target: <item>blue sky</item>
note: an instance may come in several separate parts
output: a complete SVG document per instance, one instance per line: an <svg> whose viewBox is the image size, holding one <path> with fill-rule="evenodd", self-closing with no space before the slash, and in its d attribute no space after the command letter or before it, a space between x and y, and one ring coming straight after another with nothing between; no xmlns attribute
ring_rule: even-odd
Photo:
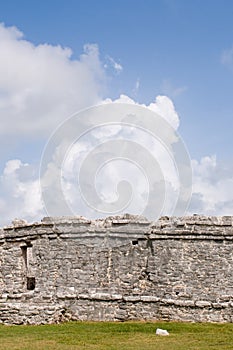
<svg viewBox="0 0 233 350"><path fill-rule="evenodd" d="M219 181L232 184L233 175L232 171L233 85L233 2L229 0L200 1L170 0L141 0L97 1L61 0L44 2L40 1L9 1L0 4L0 20L7 28L14 26L24 34L24 40L35 46L47 44L53 47L59 45L63 48L68 47L73 51L69 61L77 61L83 53L83 47L87 44L97 44L99 52L98 64L102 65L94 78L103 80L98 88L93 88L93 98L83 104L77 104L77 108L91 105L100 98L118 99L121 94L127 95L136 102L147 105L155 100L157 95L165 95L172 100L180 121L179 132L185 142L191 157L201 167L201 159L208 157L217 163L210 172L219 174ZM41 135L36 128L33 133L25 133L24 137L11 137L11 142L2 146L0 170L4 168L8 160L19 159L28 163L39 161L44 144L49 133ZM228 197L225 210L228 215L231 211L233 199ZM217 180L207 178L210 183L216 187ZM223 214L216 209L205 213ZM2 120L8 118L2 109L1 116ZM5 79L1 86L0 91L4 94ZM205 212L205 207L201 206L199 210ZM68 113L76 110L67 108ZM9 140L7 131L4 136ZM96 69L93 65L89 71ZM54 122L50 131L56 126ZM205 187L204 179L201 186ZM21 129L18 133L24 134Z"/></svg>

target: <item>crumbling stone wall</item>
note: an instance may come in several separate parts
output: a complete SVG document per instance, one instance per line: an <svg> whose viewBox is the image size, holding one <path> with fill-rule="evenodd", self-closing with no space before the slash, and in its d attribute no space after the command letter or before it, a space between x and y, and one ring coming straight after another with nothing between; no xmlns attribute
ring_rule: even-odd
<svg viewBox="0 0 233 350"><path fill-rule="evenodd" d="M34 324L58 322L65 320L166 320L224 322L233 322L233 217L208 217L196 216L177 218L164 217L156 222L149 222L145 219L137 216L124 215L93 221L78 217L44 218L41 223L28 224L22 221L15 221L13 225L0 230L0 322L7 324Z"/></svg>

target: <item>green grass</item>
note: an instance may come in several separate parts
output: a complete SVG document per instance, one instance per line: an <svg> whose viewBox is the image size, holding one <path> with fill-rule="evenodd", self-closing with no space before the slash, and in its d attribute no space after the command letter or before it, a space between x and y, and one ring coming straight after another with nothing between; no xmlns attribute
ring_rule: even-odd
<svg viewBox="0 0 233 350"><path fill-rule="evenodd" d="M219 349L233 349L233 324L187 323L175 323L127 322L123 323L101 322L71 322L57 325L25 326L0 326L0 350L41 350L45 349L52 350L78 349L82 350L86 349L95 350L113 350L117 349L122 350L149 350L153 349L158 350L165 350L169 349L176 350L201 350L210 349L214 350ZM168 329L170 335L165 337L155 335L156 328Z"/></svg>

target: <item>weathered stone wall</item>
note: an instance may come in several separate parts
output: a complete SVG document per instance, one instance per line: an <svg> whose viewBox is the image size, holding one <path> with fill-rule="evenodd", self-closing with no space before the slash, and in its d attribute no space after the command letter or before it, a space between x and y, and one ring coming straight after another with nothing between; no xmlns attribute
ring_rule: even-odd
<svg viewBox="0 0 233 350"><path fill-rule="evenodd" d="M91 221L81 217L46 218L40 223L29 224L17 221L10 227L0 230L0 322L8 324L30 323L34 324L56 322L69 319L76 320L164 320L233 322L233 217L205 217L197 216L178 218L162 218L155 223L139 217L126 215L122 217L112 217L101 220Z"/></svg>

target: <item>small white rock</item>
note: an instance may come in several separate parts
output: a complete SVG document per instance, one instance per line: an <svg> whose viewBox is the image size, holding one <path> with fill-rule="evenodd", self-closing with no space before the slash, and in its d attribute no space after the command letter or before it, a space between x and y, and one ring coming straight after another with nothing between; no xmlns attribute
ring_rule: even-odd
<svg viewBox="0 0 233 350"><path fill-rule="evenodd" d="M162 330L164 329L157 328L156 331L156 335L168 336L169 334L170 333L166 330Z"/></svg>

